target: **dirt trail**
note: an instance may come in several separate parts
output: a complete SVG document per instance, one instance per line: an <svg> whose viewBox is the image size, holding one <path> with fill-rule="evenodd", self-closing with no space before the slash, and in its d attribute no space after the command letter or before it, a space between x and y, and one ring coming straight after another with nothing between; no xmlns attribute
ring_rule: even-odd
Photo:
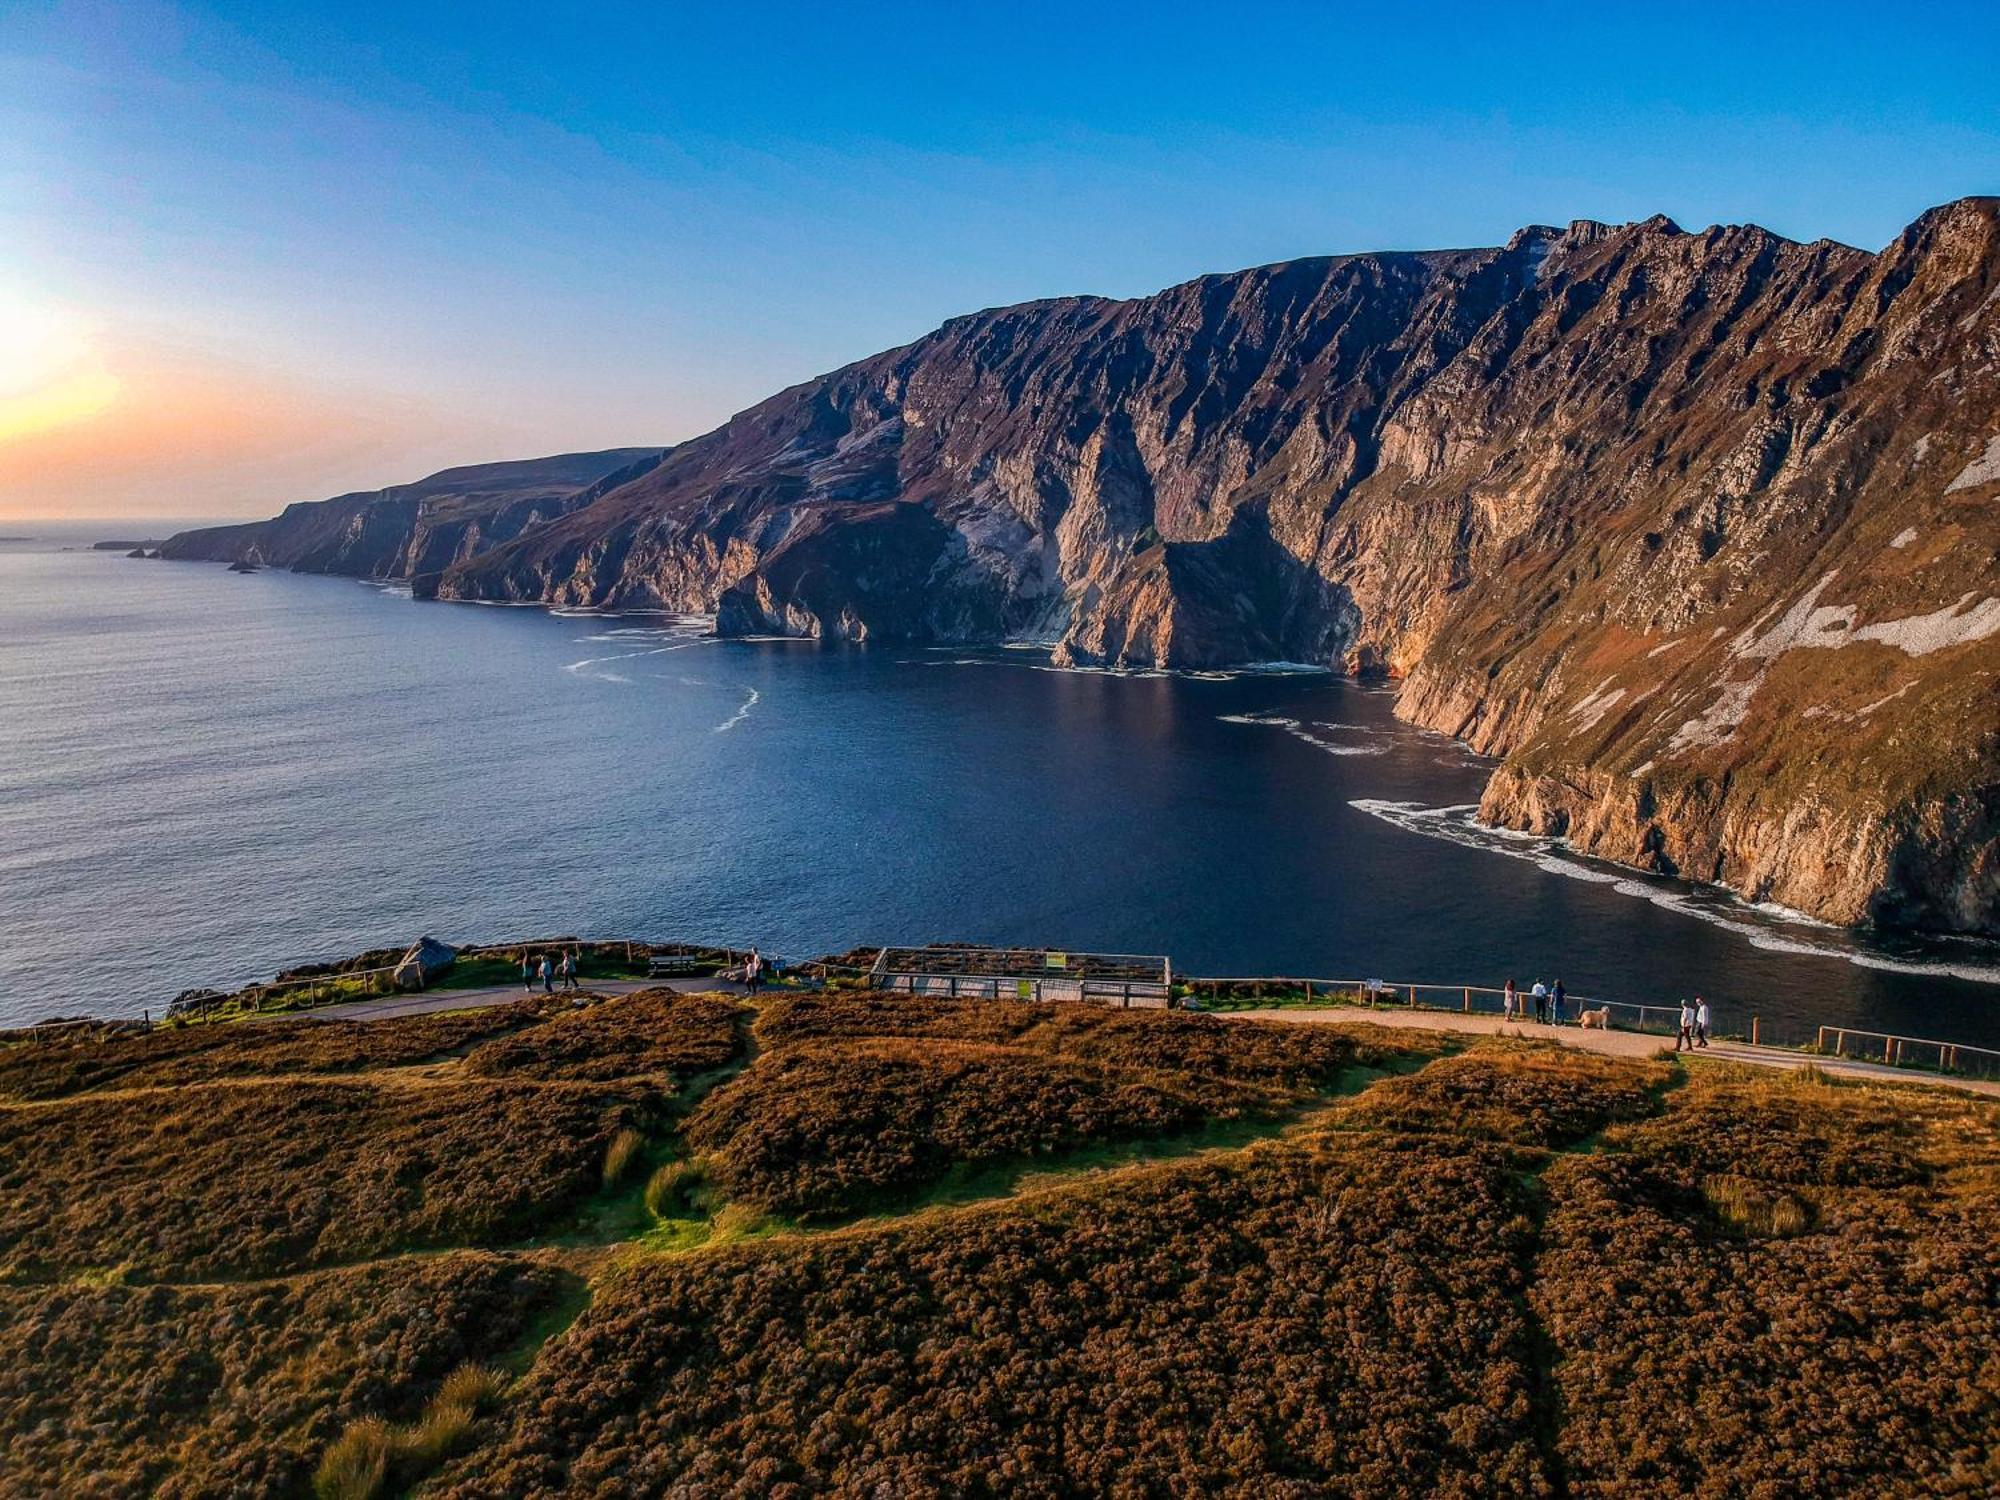
<svg viewBox="0 0 2000 1500"><path fill-rule="evenodd" d="M1672 1039L1655 1034L1530 1023L1508 1023L1498 1017L1423 1010L1274 1007L1221 1013L1227 1017L1304 1024L1364 1023L1393 1027L1476 1035L1504 1035L1549 1041L1610 1056L1646 1058L1672 1048ZM1829 1075L1879 1082L1932 1085L2000 1098L2000 1081L1957 1077L1867 1062L1809 1055L1784 1049L1718 1040L1696 1054L1704 1058L1789 1070L1813 1065Z"/></svg>

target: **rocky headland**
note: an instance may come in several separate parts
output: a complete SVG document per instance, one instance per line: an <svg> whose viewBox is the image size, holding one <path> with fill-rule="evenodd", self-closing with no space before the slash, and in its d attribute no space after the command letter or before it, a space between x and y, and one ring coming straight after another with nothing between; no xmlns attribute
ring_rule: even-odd
<svg viewBox="0 0 2000 1500"><path fill-rule="evenodd" d="M1202 278L1141 299L1063 298L958 317L924 338L789 389L682 446L448 472L420 485L292 508L273 522L175 537L162 553L409 578L423 596L712 612L722 633L951 642L1041 641L1064 663L1204 668L1283 658L1402 678L1401 714L1502 758L1481 807L1490 822L1566 835L1579 849L1788 905L1831 921L2000 934L2000 200L1980 198L1928 211L1879 254L1732 225L1688 233L1667 220L1525 228L1499 248L1333 256Z"/></svg>

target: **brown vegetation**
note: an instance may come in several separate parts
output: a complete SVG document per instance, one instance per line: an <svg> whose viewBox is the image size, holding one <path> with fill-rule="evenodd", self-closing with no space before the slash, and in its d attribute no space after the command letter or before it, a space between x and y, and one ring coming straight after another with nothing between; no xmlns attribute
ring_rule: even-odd
<svg viewBox="0 0 2000 1500"><path fill-rule="evenodd" d="M713 996L684 996L664 988L611 999L563 1015L546 1025L480 1046L467 1059L466 1070L479 1076L600 1081L637 1077L681 1079L728 1064L741 1053L743 1011L732 1002Z"/></svg>
<svg viewBox="0 0 2000 1500"><path fill-rule="evenodd" d="M686 1139L698 1150L713 1153L718 1177L731 1196L771 1211L808 1218L847 1214L936 1182L954 1165L1046 1155L1093 1141L1113 1141L1189 1130L1204 1120L1278 1108L1284 1100L1264 1090L1198 1077L1109 1068L977 1044L870 1039L798 1044L766 1054L741 1077L710 1096L685 1124Z"/></svg>
<svg viewBox="0 0 2000 1500"><path fill-rule="evenodd" d="M874 1036L929 1037L1008 1044L1047 1053L1146 1069L1198 1073L1290 1088L1310 1087L1333 1081L1345 1070L1438 1055L1449 1042L1443 1036L1364 1025L1311 1027L1225 1019L1197 1013L1115 1009L1093 1004L951 1001L881 992L809 992L766 1004L755 1027L759 1039L771 1046L804 1039Z"/></svg>
<svg viewBox="0 0 2000 1500"><path fill-rule="evenodd" d="M638 1113L622 1091L587 1085L450 1085L393 1089L359 1082L198 1086L175 1094L78 1099L0 1112L0 1263L19 1277L120 1267L140 1278L253 1274L359 1258L414 1245L467 1245L508 1242L541 1227L598 1189L608 1144Z"/></svg>
<svg viewBox="0 0 2000 1500"><path fill-rule="evenodd" d="M1418 1073L1374 1085L1343 1112L1343 1123L1361 1128L1434 1131L1539 1147L1567 1146L1586 1139L1613 1123L1641 1118L1656 1111L1656 1096L1672 1078L1671 1070L1660 1064L1614 1060L1549 1046L1487 1044L1469 1054L1436 1061Z"/></svg>
<svg viewBox="0 0 2000 1500"><path fill-rule="evenodd" d="M774 1241L650 1263L618 1278L541 1364L533 1389L509 1405L509 1429L439 1477L446 1496L924 1494L1547 1494L1530 1400L1530 1332L1519 1303L1529 1233L1525 1190L1504 1156L1488 1148L1415 1144L1380 1150L1341 1140L1317 1153L1287 1148L1152 1168L1022 1203L872 1232Z"/></svg>
<svg viewBox="0 0 2000 1500"><path fill-rule="evenodd" d="M1993 1190L1994 1111L1941 1096L1773 1081L1710 1083L1697 1076L1660 1118L1627 1130L1619 1152L1562 1161L1546 1175L1551 1205L1533 1301L1563 1359L1556 1368L1563 1413L1557 1446L1573 1495L1610 1497L1638 1493L1840 1496L1863 1494L1985 1495L2000 1492L2000 1273L2000 1199Z"/></svg>
<svg viewBox="0 0 2000 1500"><path fill-rule="evenodd" d="M160 1027L148 1032L112 1033L102 1038L0 1045L0 1099L45 1100L96 1089L183 1085L233 1077L338 1072L418 1064L454 1054L469 1046L539 1024L545 1013L541 1002L525 1001L503 1006L365 1021L293 1020L276 1023Z"/></svg>
<svg viewBox="0 0 2000 1500"><path fill-rule="evenodd" d="M1439 1036L1058 1006L805 994L762 1001L750 1068L717 1082L745 1054L747 1009L656 993L596 1006L339 1026L239 1024L164 1042L0 1063L7 1087L72 1096L0 1106L0 1496L513 1494L1504 1494L1983 1495L2000 1491L2000 1109L1967 1096L1485 1042L1326 1105L1358 1065L1419 1064L1449 1045ZM742 1238L781 1212L808 1224L928 1201L931 1211L887 1223ZM675 1125L660 1095L714 1088ZM567 1248L495 1254L533 1234Z"/></svg>
<svg viewBox="0 0 2000 1500"><path fill-rule="evenodd" d="M522 1258L465 1253L311 1274L282 1281L187 1287L64 1286L51 1288L0 1287L0 1496L285 1496L305 1493L326 1447L358 1420L416 1420L440 1384L467 1362L496 1359L518 1343L567 1285L562 1273Z"/></svg>

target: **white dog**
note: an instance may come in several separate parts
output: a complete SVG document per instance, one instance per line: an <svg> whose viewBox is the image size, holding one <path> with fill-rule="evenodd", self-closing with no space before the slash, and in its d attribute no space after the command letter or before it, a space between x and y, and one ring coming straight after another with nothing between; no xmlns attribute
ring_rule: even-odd
<svg viewBox="0 0 2000 1500"><path fill-rule="evenodd" d="M1608 1006L1592 1010L1585 1010L1580 1013L1579 1024L1586 1029L1608 1029L1609 1013Z"/></svg>

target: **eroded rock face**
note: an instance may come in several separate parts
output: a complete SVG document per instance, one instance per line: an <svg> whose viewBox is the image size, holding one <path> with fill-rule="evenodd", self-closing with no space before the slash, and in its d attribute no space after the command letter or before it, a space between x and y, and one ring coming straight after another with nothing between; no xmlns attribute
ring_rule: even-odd
<svg viewBox="0 0 2000 1500"><path fill-rule="evenodd" d="M1524 229L1500 249L1313 259L1199 280L1132 302L1064 298L957 318L923 339L790 389L669 453L656 467L497 546L457 551L434 585L440 596L715 610L724 632L953 641L1046 640L1062 661L1200 667L1280 657L1406 677L1400 712L1508 760L1485 800L1494 821L1563 829L1583 847L1836 917L2000 933L1992 802L2000 774L2000 200L1968 199L1927 213L1879 255L1735 225L1686 234L1668 221Z"/></svg>

